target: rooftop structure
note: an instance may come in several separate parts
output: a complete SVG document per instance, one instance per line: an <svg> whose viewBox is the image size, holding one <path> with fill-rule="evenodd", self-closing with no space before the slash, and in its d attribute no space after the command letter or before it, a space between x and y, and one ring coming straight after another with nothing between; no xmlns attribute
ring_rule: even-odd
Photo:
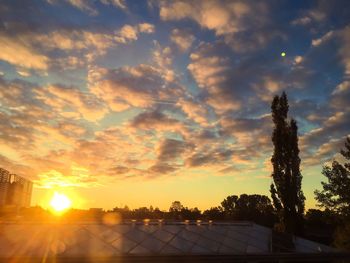
<svg viewBox="0 0 350 263"><path fill-rule="evenodd" d="M43 224L31 223L15 224L6 223L0 224L0 259L16 258L20 260L26 257L26 260L47 258L46 262L80 262L84 261L99 262L118 262L122 261L133 262L151 261L164 262L172 261L195 262L226 262L234 260L241 260L238 262L260 262L290 259L294 261L314 260L316 262L323 262L323 260L350 257L350 254L344 254L330 247L297 237L292 237L292 247L281 239L275 245L271 229L249 222L216 223L210 222L177 222L169 223L162 221L151 221L137 222L132 222L113 225L108 225L92 223L75 224L49 223Z"/></svg>
<svg viewBox="0 0 350 263"><path fill-rule="evenodd" d="M30 206L32 190L32 182L22 177L15 174L10 174L7 170L0 168L0 206L13 205L19 207L28 207Z"/></svg>

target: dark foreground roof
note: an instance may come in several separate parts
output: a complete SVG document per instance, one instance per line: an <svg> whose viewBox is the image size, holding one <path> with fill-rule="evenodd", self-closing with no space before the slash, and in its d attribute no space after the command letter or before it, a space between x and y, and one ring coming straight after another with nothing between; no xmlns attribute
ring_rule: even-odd
<svg viewBox="0 0 350 263"><path fill-rule="evenodd" d="M41 262L43 258L47 258L45 262L81 262L85 261L98 262L221 262L267 261L282 260L304 261L311 260L318 262L339 258L345 258L350 255L338 251L330 247L297 237L292 237L293 248L287 247L283 250L283 240L279 239L281 244L273 244L273 235L271 229L248 222L224 223L181 222L175 223L154 222L140 223L133 222L113 225L108 225L93 223L89 224L35 223L30 224L6 223L0 224L0 260L10 260L16 262Z"/></svg>

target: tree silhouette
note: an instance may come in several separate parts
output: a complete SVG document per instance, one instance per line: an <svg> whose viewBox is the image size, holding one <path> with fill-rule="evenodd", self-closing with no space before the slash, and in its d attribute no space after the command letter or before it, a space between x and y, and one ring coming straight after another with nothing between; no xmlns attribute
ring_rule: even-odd
<svg viewBox="0 0 350 263"><path fill-rule="evenodd" d="M222 201L221 204L224 210L226 217L230 218L234 218L236 213L236 206L238 198L238 196L234 195L230 195L232 196L229 196Z"/></svg>
<svg viewBox="0 0 350 263"><path fill-rule="evenodd" d="M172 203L169 209L169 212L180 212L183 208L183 206L180 201L176 201L172 202Z"/></svg>
<svg viewBox="0 0 350 263"><path fill-rule="evenodd" d="M328 182L321 182L323 187L323 191L315 190L316 199L319 203L319 206L330 210L335 212L343 217L348 218L350 217L350 137L346 137L345 149L340 152L343 157L348 161L343 165L338 162L334 160L332 163L332 167L324 166L322 173L327 178Z"/></svg>
<svg viewBox="0 0 350 263"><path fill-rule="evenodd" d="M285 232L292 233L301 234L303 229L303 218L305 197L301 189L302 176L300 172L300 163L298 143L298 137L297 133L298 129L295 119L288 120L288 112L289 108L288 101L285 91L281 96L275 96L271 106L274 128L272 136L272 140L274 147L274 151L271 160L273 166L273 170L272 174L273 182L271 185L270 190L273 203L280 216L282 228Z"/></svg>
<svg viewBox="0 0 350 263"><path fill-rule="evenodd" d="M211 207L211 208L206 210L203 212L203 216L205 219L212 220L223 220L225 218L225 214L222 207L220 206L216 207Z"/></svg>
<svg viewBox="0 0 350 263"><path fill-rule="evenodd" d="M239 197L235 195L231 195L224 199L221 203L223 210L226 219L242 220L246 220L253 221L260 224L267 226L273 226L275 220L275 216L273 207L270 200L267 196L255 194L252 195L242 194Z"/></svg>

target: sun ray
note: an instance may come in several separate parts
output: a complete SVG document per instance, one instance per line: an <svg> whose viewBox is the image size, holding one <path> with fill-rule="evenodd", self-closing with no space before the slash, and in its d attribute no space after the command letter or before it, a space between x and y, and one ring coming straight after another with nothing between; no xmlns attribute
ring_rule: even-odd
<svg viewBox="0 0 350 263"><path fill-rule="evenodd" d="M61 193L55 192L50 202L50 205L55 212L59 213L71 207L71 200L65 195Z"/></svg>

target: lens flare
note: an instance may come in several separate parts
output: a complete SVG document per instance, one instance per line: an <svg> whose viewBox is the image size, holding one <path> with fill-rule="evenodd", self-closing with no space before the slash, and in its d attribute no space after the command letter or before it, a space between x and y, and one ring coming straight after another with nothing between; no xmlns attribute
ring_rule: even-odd
<svg viewBox="0 0 350 263"><path fill-rule="evenodd" d="M55 192L53 197L50 202L51 207L57 212L61 212L67 209L71 206L71 202L69 198L65 195L57 192Z"/></svg>

